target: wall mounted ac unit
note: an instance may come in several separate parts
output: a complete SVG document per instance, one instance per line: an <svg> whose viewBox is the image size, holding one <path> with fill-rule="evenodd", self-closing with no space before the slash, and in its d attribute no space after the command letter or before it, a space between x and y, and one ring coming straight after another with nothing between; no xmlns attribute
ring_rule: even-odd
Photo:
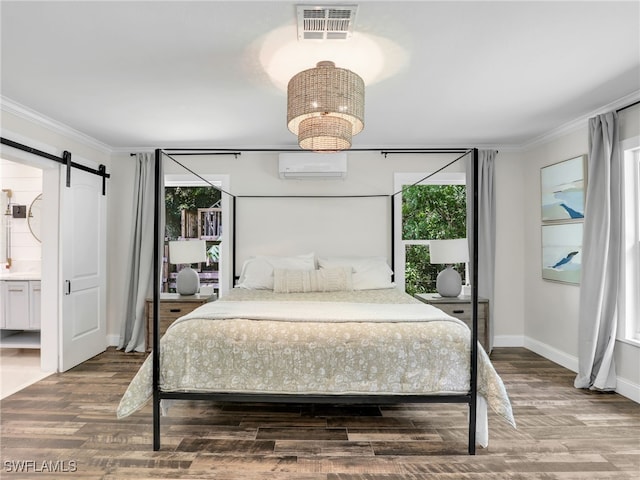
<svg viewBox="0 0 640 480"><path fill-rule="evenodd" d="M347 171L347 154L343 152L327 154L323 153L299 153L281 153L279 156L279 172L280 178L287 179L334 179L346 177Z"/></svg>

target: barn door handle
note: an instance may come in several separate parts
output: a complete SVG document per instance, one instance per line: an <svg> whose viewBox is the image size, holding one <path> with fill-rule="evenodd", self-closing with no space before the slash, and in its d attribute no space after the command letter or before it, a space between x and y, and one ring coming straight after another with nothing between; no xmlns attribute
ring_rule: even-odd
<svg viewBox="0 0 640 480"><path fill-rule="evenodd" d="M65 280L65 289L64 294L66 295L70 295L71 293L71 284L70 280Z"/></svg>

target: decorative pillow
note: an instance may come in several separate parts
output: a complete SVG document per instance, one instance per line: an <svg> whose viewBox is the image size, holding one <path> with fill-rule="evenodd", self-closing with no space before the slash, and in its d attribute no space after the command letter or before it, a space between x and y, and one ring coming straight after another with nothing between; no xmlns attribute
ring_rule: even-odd
<svg viewBox="0 0 640 480"><path fill-rule="evenodd" d="M338 267L352 267L353 290L359 290L392 288L396 285L391 281L391 276L393 272L387 263L386 258L382 257L367 257L354 256L350 257L318 257L318 263L320 270Z"/></svg>
<svg viewBox="0 0 640 480"><path fill-rule="evenodd" d="M319 270L296 270L274 269L274 293L321 292L348 291L353 290L352 275L351 267L339 267Z"/></svg>
<svg viewBox="0 0 640 480"><path fill-rule="evenodd" d="M273 290L274 282L273 273L275 268L294 270L315 270L315 253L308 254L290 257L266 256L256 256L245 261L242 268L240 278L236 287L248 289L260 289Z"/></svg>

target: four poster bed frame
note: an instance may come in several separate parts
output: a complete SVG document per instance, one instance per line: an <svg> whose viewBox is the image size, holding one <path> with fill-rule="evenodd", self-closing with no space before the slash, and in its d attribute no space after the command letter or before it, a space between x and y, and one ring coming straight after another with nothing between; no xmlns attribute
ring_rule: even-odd
<svg viewBox="0 0 640 480"><path fill-rule="evenodd" d="M174 392L162 391L160 385L160 343L159 310L160 288L158 280L153 282L153 376L152 380L153 416L153 450L160 450L161 416L161 400L209 400L221 402L253 402L276 403L321 404L361 404L384 405L406 403L457 403L469 405L468 454L475 455L476 448L476 433L478 378L478 228L478 149L365 149L371 151L378 151L385 156L389 153L416 154L463 154L415 184L421 182L468 155L472 158L472 179L466 179L472 182L473 219L471 269L472 274L471 289L472 320L470 354L470 382L468 392L460 394L432 395L419 394L415 395L378 395L372 394L344 395L229 393ZM198 177L204 179L177 161L173 156L184 155L239 155L242 150L198 149L155 149L154 260L154 279L160 279L161 248L160 241L161 236L160 197L164 184L161 166L164 155ZM235 280L236 266L236 245L235 196L231 195L234 200L232 234L233 256L233 274ZM393 270L394 242L394 210L393 205L395 194L391 196L391 261ZM281 152L287 150L251 150L255 152ZM344 198L349 196L336 196Z"/></svg>

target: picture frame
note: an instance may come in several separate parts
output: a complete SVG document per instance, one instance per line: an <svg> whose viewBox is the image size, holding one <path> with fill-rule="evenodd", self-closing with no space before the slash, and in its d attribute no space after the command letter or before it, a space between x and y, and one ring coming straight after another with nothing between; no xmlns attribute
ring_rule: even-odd
<svg viewBox="0 0 640 480"><path fill-rule="evenodd" d="M541 216L542 222L556 222L579 221L584 220L586 181L586 155L580 155L557 163L542 167L540 176L541 194Z"/></svg>
<svg viewBox="0 0 640 480"><path fill-rule="evenodd" d="M581 264L582 248L583 223L579 222L541 225L541 238L542 252L541 259L542 279L550 281L578 285L580 281L582 268Z"/></svg>

